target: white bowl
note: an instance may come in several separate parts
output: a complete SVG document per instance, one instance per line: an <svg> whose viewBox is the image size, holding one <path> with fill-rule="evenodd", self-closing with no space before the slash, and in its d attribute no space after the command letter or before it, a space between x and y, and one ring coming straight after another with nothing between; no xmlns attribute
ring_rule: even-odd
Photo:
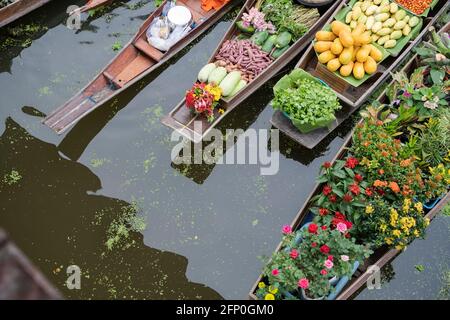
<svg viewBox="0 0 450 320"><path fill-rule="evenodd" d="M184 6L173 6L168 12L168 18L171 23L177 26L185 26L190 22L192 18L192 14L188 8Z"/></svg>

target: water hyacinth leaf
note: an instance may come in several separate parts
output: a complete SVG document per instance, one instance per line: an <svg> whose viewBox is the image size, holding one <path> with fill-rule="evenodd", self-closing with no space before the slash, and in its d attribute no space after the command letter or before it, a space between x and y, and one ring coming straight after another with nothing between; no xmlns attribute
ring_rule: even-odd
<svg viewBox="0 0 450 320"><path fill-rule="evenodd" d="M434 84L442 84L443 81L445 76L445 71L443 70L431 69L430 74L432 80Z"/></svg>

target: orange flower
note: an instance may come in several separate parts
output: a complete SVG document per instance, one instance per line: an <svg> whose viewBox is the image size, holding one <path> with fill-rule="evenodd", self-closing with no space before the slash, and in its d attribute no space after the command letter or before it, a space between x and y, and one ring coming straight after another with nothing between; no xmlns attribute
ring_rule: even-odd
<svg viewBox="0 0 450 320"><path fill-rule="evenodd" d="M373 184L374 187L386 187L388 185L386 181L376 180Z"/></svg>
<svg viewBox="0 0 450 320"><path fill-rule="evenodd" d="M370 144L370 142L369 141L365 141L363 144L364 147L368 147Z"/></svg>
<svg viewBox="0 0 450 320"><path fill-rule="evenodd" d="M411 159L405 159L407 160L403 160L400 162L400 166L403 167L408 167L411 163L412 162Z"/></svg>
<svg viewBox="0 0 450 320"><path fill-rule="evenodd" d="M378 172L381 176L382 175L384 174L384 170L383 169L379 169Z"/></svg>
<svg viewBox="0 0 450 320"><path fill-rule="evenodd" d="M401 192L400 191L400 189L397 183L395 182L390 182L389 184L389 188L395 193Z"/></svg>
<svg viewBox="0 0 450 320"><path fill-rule="evenodd" d="M382 151L381 154L383 157L386 157L390 154L388 152L384 151Z"/></svg>

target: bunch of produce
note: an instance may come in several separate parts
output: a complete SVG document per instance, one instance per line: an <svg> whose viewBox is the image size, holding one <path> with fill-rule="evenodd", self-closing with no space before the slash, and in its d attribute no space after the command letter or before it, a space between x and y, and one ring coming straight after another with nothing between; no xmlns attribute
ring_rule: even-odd
<svg viewBox="0 0 450 320"><path fill-rule="evenodd" d="M336 20L331 23L331 31L321 31L317 32L314 48L318 55L318 61L323 64L326 64L329 71L334 72L338 70L341 76L346 77L353 75L358 80L363 78L366 73L370 75L377 71L377 63L383 59L383 53L371 43L371 36L363 23L358 24L356 28L352 31L348 25Z"/></svg>
<svg viewBox="0 0 450 320"><path fill-rule="evenodd" d="M434 0L395 0L395 2L396 2L408 10L418 15L420 15L426 11L430 6L433 1Z"/></svg>
<svg viewBox="0 0 450 320"><path fill-rule="evenodd" d="M260 31L267 31L270 33L275 33L275 27L272 23L265 20L265 15L253 6L248 13L244 13L240 22L238 22L238 25L243 27L245 31L249 32Z"/></svg>
<svg viewBox="0 0 450 320"><path fill-rule="evenodd" d="M304 35L308 30L320 18L320 14L316 8L308 8L294 4L292 0L259 0L255 6L256 8L261 10L265 15L266 20L270 21L276 28L279 32L286 31L292 35L293 40L295 41Z"/></svg>
<svg viewBox="0 0 450 320"><path fill-rule="evenodd" d="M334 91L317 80L301 69L295 69L288 75L283 77L274 88L274 98L271 104L275 110L280 110L286 114L301 132L306 133L320 127L328 126L335 119L334 112L342 108Z"/></svg>
<svg viewBox="0 0 450 320"><path fill-rule="evenodd" d="M218 86L221 91L221 96L228 97L233 96L244 87L248 82L242 78L240 71L236 70L228 70L217 62L215 63L210 63L203 67L199 72L198 79L200 82Z"/></svg>
<svg viewBox="0 0 450 320"><path fill-rule="evenodd" d="M345 20L352 30L355 30L359 24L364 24L368 34L371 38L372 42L376 43L387 49L395 47L399 39L410 34L412 29L420 23L420 18L410 15L396 4L387 0L383 0L363 1L361 0L355 3L351 11L346 15Z"/></svg>
<svg viewBox="0 0 450 320"><path fill-rule="evenodd" d="M7 6L15 2L16 1L18 0L0 0L0 8L6 7Z"/></svg>
<svg viewBox="0 0 450 320"><path fill-rule="evenodd" d="M205 114L210 122L214 120L214 109L220 99L222 92L221 88L214 83L208 84L202 82L200 83L195 83L191 89L187 91L185 96L186 102L186 106L191 109L196 113L201 114Z"/></svg>
<svg viewBox="0 0 450 320"><path fill-rule="evenodd" d="M254 41L248 39L246 40L229 40L225 41L215 58L220 66L225 68L229 72L235 70L239 70L242 74L243 80L250 82L272 63L273 59L268 53L263 51Z"/></svg>

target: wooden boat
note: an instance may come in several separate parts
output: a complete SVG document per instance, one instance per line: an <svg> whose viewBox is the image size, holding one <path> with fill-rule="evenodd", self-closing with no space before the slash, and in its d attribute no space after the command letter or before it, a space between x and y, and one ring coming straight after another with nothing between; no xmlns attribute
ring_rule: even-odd
<svg viewBox="0 0 450 320"><path fill-rule="evenodd" d="M0 28L12 22L25 15L49 2L51 0L16 0L7 6L0 9ZM113 0L90 0L86 5L80 8L80 12L84 12L106 4Z"/></svg>
<svg viewBox="0 0 450 320"><path fill-rule="evenodd" d="M113 60L84 88L67 102L44 119L44 124L48 126L60 134L82 118L97 108L149 74L194 40L216 22L240 0L235 0L229 2L218 10L213 10L206 12L201 9L200 1L194 0L177 0L178 3L189 8L197 25L191 32L177 43L167 52L161 52L150 45L147 41L146 32L153 20L161 14L166 1L147 18L135 36Z"/></svg>
<svg viewBox="0 0 450 320"><path fill-rule="evenodd" d="M223 114L219 114L216 107L214 115L216 119L212 122L208 122L204 116L196 116L186 107L184 99L167 115L162 119L162 123L178 132L187 138L197 143L201 141L205 135L221 121L229 113L265 83L278 73L308 45L313 38L316 32L320 30L332 14L344 6L345 2L338 0L332 4L318 8L321 14L320 18L308 32L294 43L286 52L271 64L242 90L232 97L227 99L222 98L220 102L220 106L226 110ZM218 53L224 42L232 38L239 33L235 23L241 19L242 15L253 7L257 0L247 0L245 4L233 23L212 55L209 62L214 62L216 54ZM201 126L194 126L195 122L200 122Z"/></svg>
<svg viewBox="0 0 450 320"><path fill-rule="evenodd" d="M315 68L319 65L316 54L311 44L296 66L325 81L337 94L343 108L336 115L336 120L330 127L318 129L306 134L301 133L281 111L275 111L271 120L271 124L280 130L292 139L302 145L310 149L316 146L337 127L354 113L385 81L393 70L398 67L411 51L422 39L427 32L428 28L435 23L438 18L449 8L450 3L444 0L440 0L430 13L430 17L425 19L422 30L418 36L410 41L399 56L395 57L390 56L378 65L378 71L359 87L348 86L344 87L335 79L338 77L330 77L328 72L324 72L322 68ZM327 22L330 23L334 20L334 16Z"/></svg>
<svg viewBox="0 0 450 320"><path fill-rule="evenodd" d="M368 267L373 266L380 268L380 269L396 257L401 251L394 249L380 248L373 253L358 269L348 283L336 297L337 300L344 300L352 298L363 288L367 281L373 274L373 268ZM297 230L304 224L309 212L311 198L321 192L321 185L316 183L315 187L294 219L291 225L293 230ZM447 192L426 215L431 221L443 208L446 204L450 202L450 192ZM343 159L352 143L353 130L346 138L343 145L333 160L332 163L339 159ZM417 55L414 55L402 69L405 73L410 74L418 65ZM249 294L249 298L253 300L257 300L255 293L258 287L258 284L262 279L261 275L252 288ZM386 89L377 100L381 103L387 102ZM440 30L447 32L450 28L450 23ZM275 251L279 251L281 247L280 243ZM392 81L389 86L392 86L394 82Z"/></svg>

